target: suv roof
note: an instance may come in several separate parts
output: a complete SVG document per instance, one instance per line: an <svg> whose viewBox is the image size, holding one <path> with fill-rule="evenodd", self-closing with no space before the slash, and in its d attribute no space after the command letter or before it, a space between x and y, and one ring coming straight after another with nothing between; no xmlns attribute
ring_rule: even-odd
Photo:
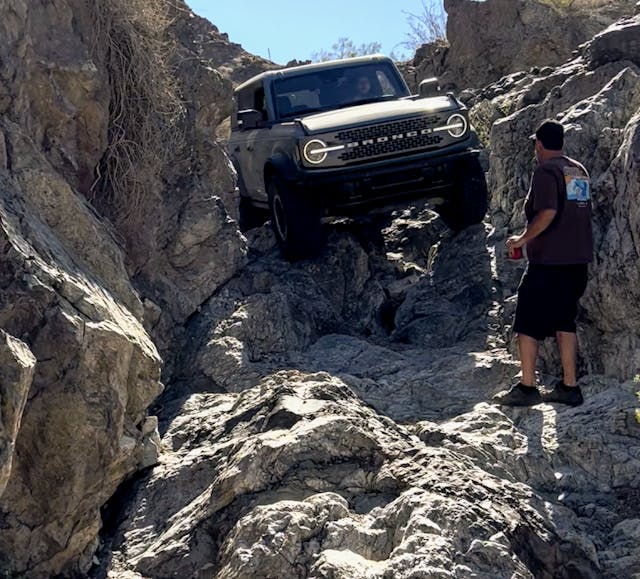
<svg viewBox="0 0 640 579"><path fill-rule="evenodd" d="M275 70L266 71L255 76L236 87L235 91L239 91L259 80L267 78L279 78L293 76L315 70L324 70L334 68L339 68L356 64L361 64L369 62L382 62L384 61L393 62L389 57L379 54L356 57L315 63L302 65Z"/></svg>

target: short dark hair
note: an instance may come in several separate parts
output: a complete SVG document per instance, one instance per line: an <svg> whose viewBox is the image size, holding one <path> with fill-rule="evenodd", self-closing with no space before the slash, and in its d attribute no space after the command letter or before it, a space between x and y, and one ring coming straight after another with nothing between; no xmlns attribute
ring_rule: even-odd
<svg viewBox="0 0 640 579"><path fill-rule="evenodd" d="M540 124L535 133L535 138L541 142L545 149L550 150L562 150L564 145L564 129L561 123L548 119Z"/></svg>

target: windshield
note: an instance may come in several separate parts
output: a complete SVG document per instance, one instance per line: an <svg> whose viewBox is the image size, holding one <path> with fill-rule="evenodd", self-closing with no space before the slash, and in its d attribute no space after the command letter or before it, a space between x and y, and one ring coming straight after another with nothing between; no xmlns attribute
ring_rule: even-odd
<svg viewBox="0 0 640 579"><path fill-rule="evenodd" d="M395 68L388 62L382 61L322 70L317 70L275 80L273 87L278 118L289 118L313 112L328 110L371 102L394 99L409 95L406 86L402 81Z"/></svg>

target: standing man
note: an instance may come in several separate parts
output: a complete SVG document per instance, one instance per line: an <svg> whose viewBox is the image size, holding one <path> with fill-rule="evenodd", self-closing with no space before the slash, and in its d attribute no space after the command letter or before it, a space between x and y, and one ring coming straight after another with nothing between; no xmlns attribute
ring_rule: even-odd
<svg viewBox="0 0 640 579"><path fill-rule="evenodd" d="M538 127L535 134L535 155L538 162L524 206L527 223L524 233L507 239L508 256L513 257L514 252L526 245L529 264L518 289L518 298L513 330L517 334L522 375L521 381L510 389L494 396L494 401L501 405L530 406L543 402L559 402L575 406L582 404L583 397L577 382L576 369L577 347L576 322L578 301L583 294L587 283L588 263L592 261L593 247L591 224L591 192L588 172L580 163L563 155L564 131L560 123L548 120ZM539 340L556 336L563 370L563 380L550 392L542 396L536 386L535 369Z"/></svg>

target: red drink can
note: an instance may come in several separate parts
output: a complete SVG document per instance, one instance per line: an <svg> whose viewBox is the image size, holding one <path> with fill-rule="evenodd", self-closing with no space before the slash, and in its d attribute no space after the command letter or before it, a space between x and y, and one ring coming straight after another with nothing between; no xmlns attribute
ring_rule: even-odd
<svg viewBox="0 0 640 579"><path fill-rule="evenodd" d="M510 257L511 259L518 260L523 258L523 254L522 247L514 247L512 251L512 253Z"/></svg>

